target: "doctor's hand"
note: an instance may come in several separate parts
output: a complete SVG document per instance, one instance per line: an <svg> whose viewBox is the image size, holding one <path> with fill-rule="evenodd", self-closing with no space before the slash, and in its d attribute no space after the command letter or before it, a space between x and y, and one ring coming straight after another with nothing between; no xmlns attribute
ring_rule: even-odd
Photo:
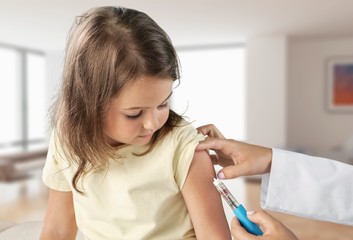
<svg viewBox="0 0 353 240"><path fill-rule="evenodd" d="M197 128L200 133L209 137L200 143L196 148L196 150L211 150L215 151L216 155L211 155L212 162L221 166L224 168L218 173L218 178L223 179L235 178L241 176L254 175L266 173L270 171L272 158L272 149L260 146L248 144L243 142L236 141L232 139L226 139L214 125L210 124Z"/></svg>
<svg viewBox="0 0 353 240"><path fill-rule="evenodd" d="M263 232L263 236L256 236L248 233L240 224L236 217L232 218L231 229L231 233L234 240L245 240L243 239L252 240L298 240L298 238L286 227L279 221L271 216L267 213L262 210L257 212L248 212L248 218L253 222L259 225Z"/></svg>

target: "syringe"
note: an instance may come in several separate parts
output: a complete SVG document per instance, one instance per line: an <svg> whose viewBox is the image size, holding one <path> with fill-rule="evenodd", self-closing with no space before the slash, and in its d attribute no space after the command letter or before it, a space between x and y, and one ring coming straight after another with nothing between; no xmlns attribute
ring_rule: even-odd
<svg viewBox="0 0 353 240"><path fill-rule="evenodd" d="M257 225L249 220L245 209L242 204L239 204L232 194L231 194L229 190L225 185L224 183L217 179L214 179L213 183L223 198L231 208L233 212L236 216L243 227L250 233L256 235L263 235L263 233Z"/></svg>

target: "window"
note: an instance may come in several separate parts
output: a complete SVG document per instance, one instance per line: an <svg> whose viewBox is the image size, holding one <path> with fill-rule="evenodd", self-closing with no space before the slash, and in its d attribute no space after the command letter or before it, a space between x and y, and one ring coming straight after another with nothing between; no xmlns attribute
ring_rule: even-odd
<svg viewBox="0 0 353 240"><path fill-rule="evenodd" d="M32 148L40 147L47 130L45 127L47 126L46 122L47 112L45 84L45 60L42 55L34 54L27 54L27 94L27 120L28 138L31 143L29 147Z"/></svg>
<svg viewBox="0 0 353 240"><path fill-rule="evenodd" d="M175 111L188 117L190 121L194 121L194 126L198 126L211 123L216 125L227 138L234 138L238 140L245 140L246 136L245 127L245 47L237 45L233 46L219 46L204 48L196 48L178 49L178 53L180 60L182 69L180 85L175 88L172 99L172 107Z"/></svg>
<svg viewBox="0 0 353 240"><path fill-rule="evenodd" d="M47 124L45 119L47 115L45 92L45 59L42 53L30 50L8 46L4 46L0 45L0 64L1 68L0 75L0 108L1 112L0 125L0 155L35 149L43 148L47 145L46 136L46 129Z"/></svg>

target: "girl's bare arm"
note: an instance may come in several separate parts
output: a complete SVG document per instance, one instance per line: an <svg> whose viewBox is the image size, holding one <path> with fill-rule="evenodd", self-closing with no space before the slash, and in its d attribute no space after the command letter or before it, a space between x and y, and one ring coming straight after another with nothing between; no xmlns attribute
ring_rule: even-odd
<svg viewBox="0 0 353 240"><path fill-rule="evenodd" d="M215 176L215 171L211 160L206 151L197 151L194 155L187 178L182 189L182 193L184 197L195 231L197 239L203 240L204 239L222 240L231 239L230 231L222 204L221 198L213 183L213 179Z"/></svg>
<svg viewBox="0 0 353 240"><path fill-rule="evenodd" d="M40 240L74 240L76 237L77 229L74 211L72 193L70 192L62 192L50 189L49 196L48 206L45 217L43 227L40 238Z"/></svg>

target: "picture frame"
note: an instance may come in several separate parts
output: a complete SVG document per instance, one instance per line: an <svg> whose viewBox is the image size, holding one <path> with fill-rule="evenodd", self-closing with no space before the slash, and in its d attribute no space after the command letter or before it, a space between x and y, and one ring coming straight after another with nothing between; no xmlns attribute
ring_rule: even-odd
<svg viewBox="0 0 353 240"><path fill-rule="evenodd" d="M327 64L327 107L329 111L336 112L353 112L353 56L340 56L338 57L333 57L328 59Z"/></svg>

